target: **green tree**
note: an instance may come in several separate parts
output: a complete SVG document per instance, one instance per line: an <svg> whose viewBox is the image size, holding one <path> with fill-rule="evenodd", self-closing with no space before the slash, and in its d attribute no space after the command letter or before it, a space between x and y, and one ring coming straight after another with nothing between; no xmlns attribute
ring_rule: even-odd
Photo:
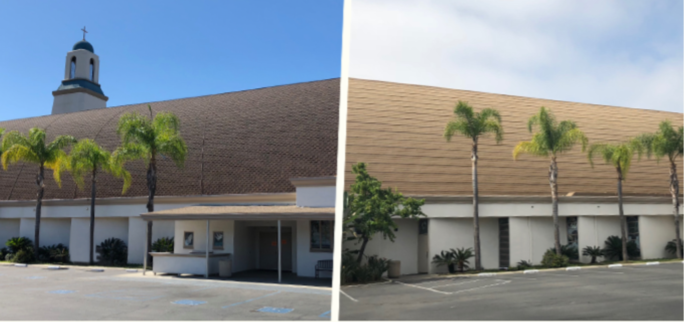
<svg viewBox="0 0 684 322"><path fill-rule="evenodd" d="M72 136L64 135L56 137L54 141L46 144L46 134L45 130L37 128L31 128L27 137L17 131L11 131L4 136L2 142L2 148L3 152L1 158L2 166L6 170L8 165L20 162L32 163L38 165L39 171L36 177L36 183L38 188L37 197L37 204L35 212L35 221L34 252L35 258L38 258L38 251L40 247L40 243L39 238L42 202L45 188L44 177L46 168L53 170L53 178L61 189L61 178L60 174L64 170L67 163L67 154L63 150L77 140Z"/></svg>
<svg viewBox="0 0 684 322"><path fill-rule="evenodd" d="M97 181L98 171L102 170L118 178L123 178L123 184L122 195L130 187L131 181L130 173L124 169L122 160L117 160L107 151L98 145L93 140L87 139L82 139L72 147L69 155L68 168L79 188L83 189L84 185L84 178L87 174L91 174L91 196L90 219L90 239L89 244L90 248L89 259L89 263L93 265L95 214L96 186Z"/></svg>
<svg viewBox="0 0 684 322"><path fill-rule="evenodd" d="M606 164L613 166L616 170L617 174L617 185L618 203L622 244L622 257L625 261L628 259L627 250L627 226L626 219L624 215L623 204L622 183L626 178L628 172L635 153L640 158L643 152L643 147L639 140L634 139L627 142L616 144L602 143L596 144L592 144L589 148L587 156L593 169L594 165L593 159L597 156L600 156Z"/></svg>
<svg viewBox="0 0 684 322"><path fill-rule="evenodd" d="M454 135L458 134L472 140L471 154L472 170L473 202L474 249L475 261L475 269L478 270L482 269L481 262L481 258L479 216L479 203L477 163L479 158L478 153L478 142L480 137L489 134L494 134L497 145L503 140L503 129L501 123L501 117L498 111L494 109L485 109L480 112L474 112L472 107L463 101L459 101L454 110L455 119L447 123L443 136L449 142Z"/></svg>
<svg viewBox="0 0 684 322"><path fill-rule="evenodd" d="M156 192L157 178L157 157L161 156L171 159L181 169L184 165L188 149L180 134L180 120L175 114L168 112L161 112L153 116L152 107L148 105L150 114L149 118L138 113L125 113L118 122L117 132L122 141L122 145L114 153L114 157L118 160L128 160L143 159L147 166L147 174L146 178L148 190L148 197L147 208L148 212L154 212L154 197ZM152 221L148 221L147 232L147 249L152 250ZM147 254L150 261L151 257Z"/></svg>
<svg viewBox="0 0 684 322"><path fill-rule="evenodd" d="M424 215L421 210L424 201L405 197L400 193L389 188L382 188L382 182L368 174L365 163L359 163L352 166L352 170L356 177L355 183L350 186L350 190L345 199L344 222L345 232L353 235L347 239L361 241L361 247L358 252L357 263L361 263L367 244L376 234L380 234L384 239L388 239L393 242L395 237L394 231L397 227L394 218L417 218Z"/></svg>
<svg viewBox="0 0 684 322"><path fill-rule="evenodd" d="M654 155L658 161L666 156L670 164L670 189L672 200L675 227L677 254L678 258L682 260L682 245L680 228L679 199L679 182L677 172L677 164L681 164L677 160L683 153L684 144L683 143L683 134L684 128L682 127L675 129L669 121L662 121L659 126L659 130L654 134L643 134L638 138L646 150L647 157Z"/></svg>
<svg viewBox="0 0 684 322"><path fill-rule="evenodd" d="M562 252L560 242L558 216L558 175L557 156L572 149L576 143L580 142L582 145L582 151L585 151L588 141L585 135L577 126L573 121L564 121L558 122L550 111L543 107L541 107L540 111L528 120L528 130L531 134L535 126L540 129L533 134L531 141L521 142L513 149L513 160L517 160L518 156L523 153L541 157L550 157L549 176L549 183L551 188L552 202L552 209L554 225L554 233L556 254L561 256Z"/></svg>

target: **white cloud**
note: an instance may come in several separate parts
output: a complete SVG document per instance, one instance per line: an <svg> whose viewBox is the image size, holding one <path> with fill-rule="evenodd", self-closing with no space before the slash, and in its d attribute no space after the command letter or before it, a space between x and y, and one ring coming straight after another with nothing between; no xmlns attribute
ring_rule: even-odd
<svg viewBox="0 0 684 322"><path fill-rule="evenodd" d="M355 77L562 100L682 112L683 101L682 26L682 8L675 2L655 1L513 0L441 1L377 0L355 0L353 4L350 76Z"/></svg>

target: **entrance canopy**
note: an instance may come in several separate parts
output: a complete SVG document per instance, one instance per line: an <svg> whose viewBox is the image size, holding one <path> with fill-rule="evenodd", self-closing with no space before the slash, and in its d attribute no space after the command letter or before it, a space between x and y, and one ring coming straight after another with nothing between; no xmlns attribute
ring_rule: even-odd
<svg viewBox="0 0 684 322"><path fill-rule="evenodd" d="M300 207L292 205L293 206L193 206L141 214L142 219L146 221L163 220L220 220L224 219L241 220L334 220L335 208L320 208Z"/></svg>

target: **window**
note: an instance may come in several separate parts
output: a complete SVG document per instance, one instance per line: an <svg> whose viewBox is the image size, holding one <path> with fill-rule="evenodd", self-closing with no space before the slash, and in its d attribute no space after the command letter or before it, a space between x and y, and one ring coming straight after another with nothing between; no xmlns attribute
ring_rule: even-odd
<svg viewBox="0 0 684 322"><path fill-rule="evenodd" d="M75 78L76 62L76 57L72 57L72 59L70 65L70 74L69 78L71 79Z"/></svg>
<svg viewBox="0 0 684 322"><path fill-rule="evenodd" d="M92 58L90 61L90 80L94 82L94 76L95 72L94 61Z"/></svg>
<svg viewBox="0 0 684 322"><path fill-rule="evenodd" d="M568 241L567 242L568 246L571 246L577 249L578 245L578 228L577 224L578 222L578 218L576 217L568 217L566 218L567 228L567 237Z"/></svg>
<svg viewBox="0 0 684 322"><path fill-rule="evenodd" d="M332 246L334 221L311 221L311 240L310 250L316 252L332 252Z"/></svg>
<svg viewBox="0 0 684 322"><path fill-rule="evenodd" d="M223 231L218 232L214 231L216 232L213 232L213 249L222 250L223 250L223 247L224 235Z"/></svg>
<svg viewBox="0 0 684 322"><path fill-rule="evenodd" d="M193 249L194 247L194 233L192 232L186 232L188 231L184 232L183 248L186 249Z"/></svg>
<svg viewBox="0 0 684 322"><path fill-rule="evenodd" d="M426 219L419 219L419 235L428 234L428 220Z"/></svg>
<svg viewBox="0 0 684 322"><path fill-rule="evenodd" d="M626 216L627 226L627 230L628 234L627 238L628 242L631 241L635 241L636 245L640 248L639 237L639 233L638 216L628 216L627 218Z"/></svg>

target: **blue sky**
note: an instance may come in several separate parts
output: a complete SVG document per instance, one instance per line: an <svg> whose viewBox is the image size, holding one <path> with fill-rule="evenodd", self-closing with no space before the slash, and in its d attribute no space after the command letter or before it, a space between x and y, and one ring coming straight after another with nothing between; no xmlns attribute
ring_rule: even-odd
<svg viewBox="0 0 684 322"><path fill-rule="evenodd" d="M81 28L85 25L89 32L86 36L100 58L100 83L105 94L109 97L108 107L227 92L276 85L340 77L343 0L233 1L119 1L113 2L85 1L4 1L0 3L0 69L0 121L50 114L53 100L51 92L57 89L63 77L66 53L82 38Z"/></svg>
<svg viewBox="0 0 684 322"><path fill-rule="evenodd" d="M350 76L354 77L570 101L682 112L684 100L683 53L683 2L679 0L513 0L435 0L427 1L405 0L365 0L353 2L351 25Z"/></svg>

